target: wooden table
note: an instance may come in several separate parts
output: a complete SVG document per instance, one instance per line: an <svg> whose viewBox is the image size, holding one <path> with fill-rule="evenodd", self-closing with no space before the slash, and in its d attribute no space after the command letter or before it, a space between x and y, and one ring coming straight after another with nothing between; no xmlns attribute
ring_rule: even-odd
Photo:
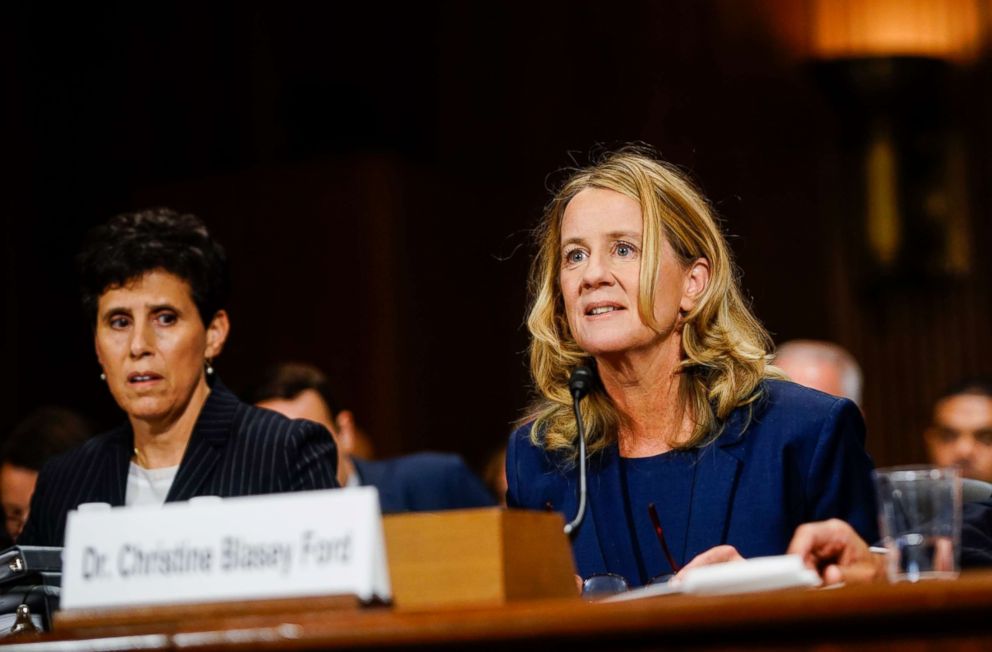
<svg viewBox="0 0 992 652"><path fill-rule="evenodd" d="M591 604L577 599L519 602L499 607L412 613L396 612L388 608L344 608L334 599L285 601L254 609L248 604L238 613L225 613L205 607L159 608L158 624L109 615L80 617L72 628L65 628L31 643L19 642L4 650L147 649L217 650L422 649L596 649L642 650L663 649L732 650L766 649L834 651L899 649L912 650L992 650L992 571L964 574L960 580L916 584L874 585L825 590L784 591L740 596L703 597L669 596L615 604Z"/></svg>

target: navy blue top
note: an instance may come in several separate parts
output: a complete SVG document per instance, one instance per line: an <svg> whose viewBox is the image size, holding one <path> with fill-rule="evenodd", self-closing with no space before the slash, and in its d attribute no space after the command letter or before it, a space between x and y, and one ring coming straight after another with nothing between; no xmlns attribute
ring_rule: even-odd
<svg viewBox="0 0 992 652"><path fill-rule="evenodd" d="M864 449L865 430L861 413L852 402L784 381L765 381L762 398L750 411L745 407L733 411L717 441L692 453L696 462L665 456L622 462L615 444L590 458L588 482L589 501L585 519L571 538L578 573L583 577L608 572L623 574L633 585L667 568L645 511L647 503L654 500L673 556L680 564L718 544L734 545L744 557L783 554L798 524L837 517L848 522L869 543L878 539L871 461ZM507 452L508 506L542 510L549 504L569 521L577 512L578 470L566 459L531 443L529 424L512 433ZM621 468L628 467L624 482ZM690 468L694 477L684 476Z"/></svg>
<svg viewBox="0 0 992 652"><path fill-rule="evenodd" d="M670 552L676 564L682 566L688 561L685 557L689 520L689 508L696 478L697 456L694 452L671 451L663 454L642 458L620 458L621 489L624 493L625 518L627 522L626 533L634 552L633 558L620 560L622 569L619 573L635 584L644 584L654 576L676 572L670 567L649 515L649 505L654 504Z"/></svg>

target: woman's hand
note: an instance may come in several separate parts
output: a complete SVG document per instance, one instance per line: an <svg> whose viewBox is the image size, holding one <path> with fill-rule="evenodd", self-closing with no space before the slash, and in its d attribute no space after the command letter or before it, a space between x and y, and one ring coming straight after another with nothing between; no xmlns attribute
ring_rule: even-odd
<svg viewBox="0 0 992 652"><path fill-rule="evenodd" d="M868 546L847 522L837 519L824 521L804 524L798 527L786 553L800 555L807 566L818 572L826 585L841 583L864 583L884 578L884 556L871 553Z"/></svg>
<svg viewBox="0 0 992 652"><path fill-rule="evenodd" d="M798 527L786 553L800 555L808 567L818 572L826 585L844 583L864 583L884 578L884 555L874 554L850 525L838 519L804 524ZM698 555L674 576L673 581L681 581L687 571L693 568L732 561L739 561L744 559L732 545L719 545Z"/></svg>
<svg viewBox="0 0 992 652"><path fill-rule="evenodd" d="M734 561L740 561L744 559L734 547L730 545L720 545L699 554L681 569L672 579L672 581L681 581L687 571L693 568L710 565Z"/></svg>

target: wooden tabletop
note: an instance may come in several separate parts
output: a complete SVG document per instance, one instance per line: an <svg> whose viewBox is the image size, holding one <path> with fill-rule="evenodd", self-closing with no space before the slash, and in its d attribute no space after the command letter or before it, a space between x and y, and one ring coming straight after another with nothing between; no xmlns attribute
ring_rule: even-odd
<svg viewBox="0 0 992 652"><path fill-rule="evenodd" d="M5 649L30 651L100 649L271 650L461 648L641 649L754 649L879 650L897 647L915 650L943 649L992 650L992 571L965 574L958 580L891 585L879 584L823 590L795 590L733 596L667 596L614 604L587 603L577 598L512 603L501 607L405 613L382 607L357 608L333 599L283 601L262 610L247 603L239 610L191 606L163 610L159 623L137 618L131 622L112 613L79 618L71 625L34 642L20 641Z"/></svg>

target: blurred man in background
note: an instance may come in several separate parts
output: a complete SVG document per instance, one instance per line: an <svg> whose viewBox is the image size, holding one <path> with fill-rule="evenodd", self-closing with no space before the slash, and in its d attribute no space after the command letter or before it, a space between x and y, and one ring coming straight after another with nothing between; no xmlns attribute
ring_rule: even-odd
<svg viewBox="0 0 992 652"><path fill-rule="evenodd" d="M484 469L483 476L486 485L500 506L506 507L506 495L508 487L506 473L506 446L502 445L490 455Z"/></svg>
<svg viewBox="0 0 992 652"><path fill-rule="evenodd" d="M942 394L934 404L931 423L925 433L925 440L931 462L939 466L959 466L964 477L992 482L992 378L973 378L955 384Z"/></svg>
<svg viewBox="0 0 992 652"><path fill-rule="evenodd" d="M39 472L45 462L49 459L81 444L93 433L92 427L84 418L68 409L56 407L43 407L31 413L16 425L0 449L0 499L5 517L6 533L14 541L20 533L29 514L31 500Z"/></svg>
<svg viewBox="0 0 992 652"><path fill-rule="evenodd" d="M421 453L385 460L365 460L354 456L357 429L353 415L348 411L339 409L331 394L326 376L311 364L285 363L271 368L253 395L253 401L260 407L273 410L291 418L302 418L318 422L328 428L337 440L339 457L338 478L341 487L374 486L378 489L382 512L433 511L450 509L493 506L495 502L479 478L472 473L458 455L438 453Z"/></svg>
<svg viewBox="0 0 992 652"><path fill-rule="evenodd" d="M863 379L860 367L852 355L842 347L831 342L812 340L790 340L777 348L774 364L785 372L793 382L836 396L850 399L861 408L862 396Z"/></svg>

